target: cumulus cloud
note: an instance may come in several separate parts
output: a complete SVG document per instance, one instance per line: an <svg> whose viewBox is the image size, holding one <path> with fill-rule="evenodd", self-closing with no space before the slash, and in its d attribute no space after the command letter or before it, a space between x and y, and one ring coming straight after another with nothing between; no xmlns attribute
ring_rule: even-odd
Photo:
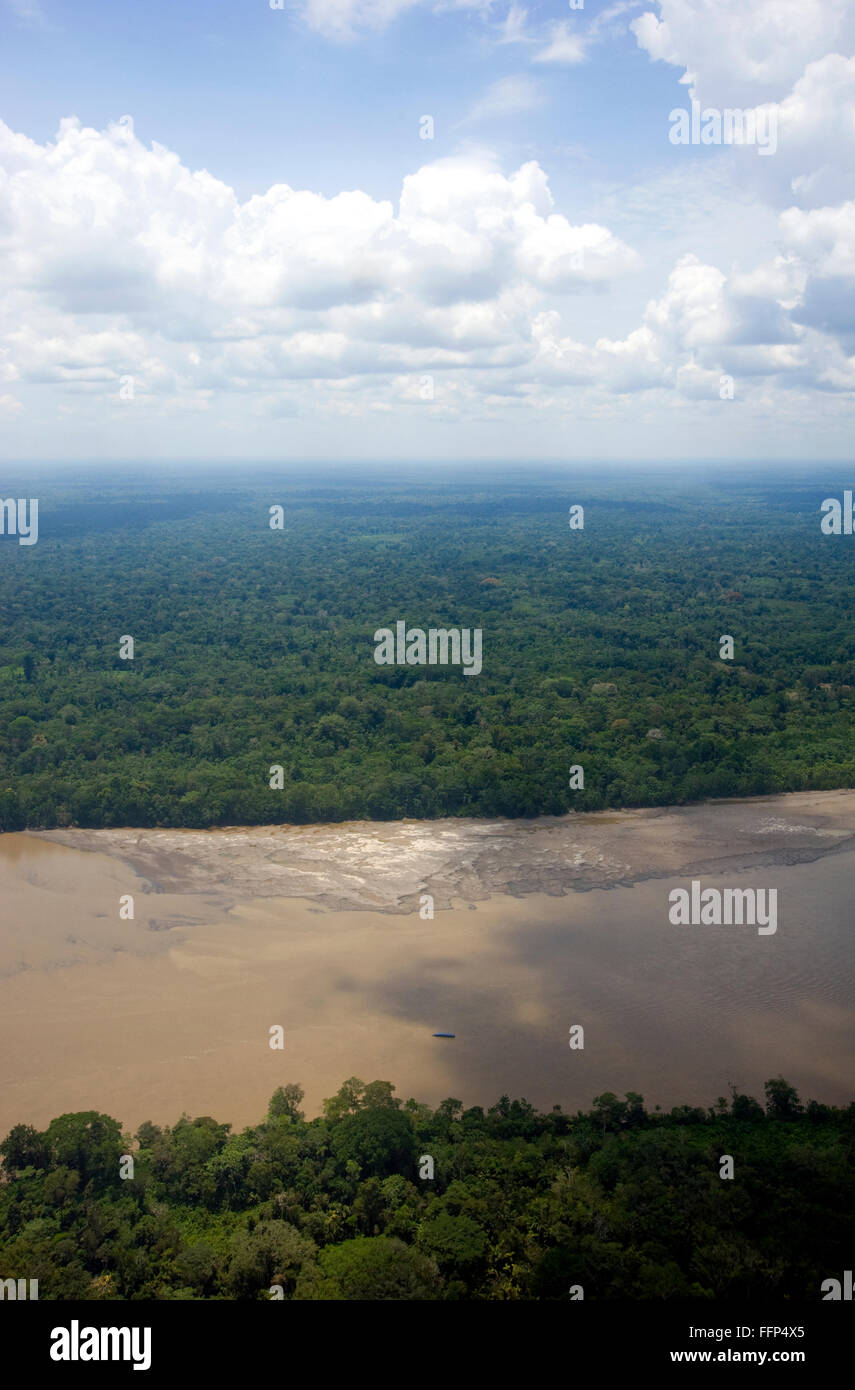
<svg viewBox="0 0 855 1390"><path fill-rule="evenodd" d="M117 401L121 377L132 376L136 399L182 415L220 410L223 399L238 395L248 418L383 416L421 401L419 378L436 375L436 418L497 418L503 404L560 413L570 396L583 399L595 418L607 400L649 394L675 404L717 399L720 374L733 373L757 388L844 395L855 389L851 310L855 301L855 205L786 209L779 219L779 253L745 270L716 265L712 256L682 255L641 316L608 337L592 328L586 302L640 267L638 255L606 225L571 218L556 208L546 173L534 160L507 174L488 156L462 156L429 162L404 178L397 205L354 189L329 197L279 184L241 204L231 188L204 171L192 172L168 148L140 143L126 121L99 132L66 119L54 141L41 145L0 125L0 387L3 415L20 429L31 393L51 386L64 403Z"/></svg>
<svg viewBox="0 0 855 1390"><path fill-rule="evenodd" d="M398 207L354 189L329 198L279 184L241 204L230 188L204 171L191 173L174 153L157 144L146 149L125 122L100 133L65 119L54 142L42 146L0 125L0 374L25 381L94 387L134 373L142 391L251 390L264 381L332 378L419 368L510 365L529 351L531 318L548 294L610 281L638 264L634 252L602 225L573 223L554 209L546 175L535 161L507 176L487 157L436 160L405 178Z"/></svg>
<svg viewBox="0 0 855 1390"><path fill-rule="evenodd" d="M648 303L641 325L621 339L599 338L591 348L563 333L557 313L540 314L533 324L537 373L541 381L594 384L601 391L623 394L663 390L688 399L718 399L721 376L734 375L744 383L753 379L774 381L778 388L851 393L855 362L845 341L833 335L837 325L824 322L808 323L804 296L811 283L806 267L796 255L782 256L750 273L730 275L690 254L682 257L670 274L664 294Z"/></svg>
<svg viewBox="0 0 855 1390"><path fill-rule="evenodd" d="M826 207L807 211L797 208L788 209L781 217L781 235L805 269L802 294L793 309L793 317L797 322L838 338L850 353L855 352L855 202L849 201L837 207Z"/></svg>
<svg viewBox="0 0 855 1390"><path fill-rule="evenodd" d="M790 246L797 250L815 275L826 277L846 277L855 280L855 202L850 201L838 207L829 207L808 211L792 208L782 214L780 221L782 232Z"/></svg>
<svg viewBox="0 0 855 1390"><path fill-rule="evenodd" d="M654 59L683 67L693 79L701 100L747 103L784 97L809 63L836 51L850 51L855 41L855 13L849 0L751 0L750 5L743 0L659 0L658 15L649 10L630 24L639 44Z"/></svg>
<svg viewBox="0 0 855 1390"><path fill-rule="evenodd" d="M680 55L667 24L651 12L647 12L629 25L636 36L639 46L647 52L652 60L677 65L681 63Z"/></svg>
<svg viewBox="0 0 855 1390"><path fill-rule="evenodd" d="M681 67L689 96L714 112L729 109L755 117L763 129L777 132L764 160L743 160L735 166L735 178L750 181L773 205L816 207L832 204L850 195L855 168L855 9L849 0L756 0L748 6L743 0L659 0L658 14L649 10L630 24L639 45L652 59Z"/></svg>
<svg viewBox="0 0 855 1390"><path fill-rule="evenodd" d="M809 64L791 92L778 106L782 169L775 171L787 178L789 191L801 204L815 206L835 200L851 190L855 167L855 56L846 58L838 54L830 54Z"/></svg>

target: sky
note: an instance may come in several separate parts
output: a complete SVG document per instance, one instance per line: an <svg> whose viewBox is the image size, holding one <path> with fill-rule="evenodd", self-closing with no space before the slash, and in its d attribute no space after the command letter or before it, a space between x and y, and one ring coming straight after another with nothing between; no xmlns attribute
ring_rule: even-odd
<svg viewBox="0 0 855 1390"><path fill-rule="evenodd" d="M0 457L7 461L393 460L410 467L457 460L851 460L855 419L855 7L847 0L579 0L575 4L391 0L150 0L143 8L88 0L0 0Z"/></svg>

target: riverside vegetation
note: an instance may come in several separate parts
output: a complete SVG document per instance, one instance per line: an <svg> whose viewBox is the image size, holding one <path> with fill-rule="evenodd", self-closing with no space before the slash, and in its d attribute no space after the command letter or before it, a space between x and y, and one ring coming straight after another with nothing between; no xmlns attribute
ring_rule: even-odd
<svg viewBox="0 0 855 1390"><path fill-rule="evenodd" d="M170 1129L145 1122L132 1142L113 1118L94 1112L62 1115L43 1132L17 1125L0 1146L4 1172L0 1190L0 1277L38 1279L39 1299L268 1299L274 1286L284 1299L568 1300L580 1285L586 1299L821 1300L821 1282L846 1266L855 1244L855 1109L804 1103L780 1076L765 1084L765 1107L735 1089L708 1109L680 1106L666 1114L646 1111L641 1095L601 1095L587 1113L537 1112L524 1100L502 1099L487 1111L448 1098L434 1110L411 1099L402 1105L389 1082L348 1080L313 1121L303 1119L301 1087L289 1083L274 1092L266 1120L237 1134L211 1118L182 1118ZM720 1177L722 1155L733 1157L734 1178ZM433 1159L434 1178L422 1179L425 1155Z"/></svg>
<svg viewBox="0 0 855 1390"><path fill-rule="evenodd" d="M0 830L71 825L184 827L450 816L524 816L854 785L855 753L851 733L855 670L851 615L855 601L851 538L821 534L821 503L840 482L759 474L692 481L602 473L569 481L397 484L248 481L237 491L212 483L192 493L185 484L99 485L96 500L80 500L80 487L40 486L39 544L21 547L14 536L0 540L0 729ZM483 669L470 679L451 667L377 665L373 635L404 614L415 626L483 630ZM584 505L585 529L568 527L569 507ZM284 530L269 529L269 507L284 507ZM734 660L718 659L723 634L734 637ZM134 659L120 658L120 637L134 637ZM569 768L583 766L584 787L570 785ZM282 767L281 788L268 785L272 766Z"/></svg>

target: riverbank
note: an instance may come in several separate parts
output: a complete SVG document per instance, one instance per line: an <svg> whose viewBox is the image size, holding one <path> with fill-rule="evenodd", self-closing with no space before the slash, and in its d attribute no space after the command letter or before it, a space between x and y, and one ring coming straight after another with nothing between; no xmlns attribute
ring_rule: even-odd
<svg viewBox="0 0 855 1390"><path fill-rule="evenodd" d="M66 829L32 833L38 838L123 860L160 893L213 893L231 903L247 897L299 897L333 909L399 913L418 911L421 893L431 893L439 910L482 901L497 893L520 897L535 893L560 896L569 892L634 885L647 879L810 862L855 844L855 790L832 790L662 808L517 820L456 819L198 830Z"/></svg>

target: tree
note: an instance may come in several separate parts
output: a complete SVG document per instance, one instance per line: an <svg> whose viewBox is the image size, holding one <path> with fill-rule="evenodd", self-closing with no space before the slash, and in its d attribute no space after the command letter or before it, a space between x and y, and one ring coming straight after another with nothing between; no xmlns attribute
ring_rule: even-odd
<svg viewBox="0 0 855 1390"><path fill-rule="evenodd" d="M227 1207L242 1205L246 1198L245 1189L246 1177L256 1157L255 1134L250 1131L229 1137L221 1149L209 1159L205 1166L206 1174L213 1180L217 1200Z"/></svg>
<svg viewBox="0 0 855 1390"><path fill-rule="evenodd" d="M304 1114L299 1108L300 1104L304 1098L305 1092L299 1084L289 1083L282 1087L278 1087L271 1098L268 1110L268 1120L271 1121L283 1116L299 1121L304 1120Z"/></svg>
<svg viewBox="0 0 855 1390"><path fill-rule="evenodd" d="M286 1295L291 1295L301 1272L313 1264L316 1251L314 1243L285 1221L272 1220L259 1223L252 1231L240 1230L231 1239L229 1249L228 1283L233 1295L239 1298L257 1298L268 1291L273 1284L281 1284Z"/></svg>
<svg viewBox="0 0 855 1390"><path fill-rule="evenodd" d="M51 1205L62 1206L75 1197L80 1185L80 1173L70 1168L60 1166L53 1169L45 1178L43 1193L45 1202Z"/></svg>
<svg viewBox="0 0 855 1390"><path fill-rule="evenodd" d="M362 1110L341 1120L332 1131L331 1147L338 1160L357 1162L363 1174L384 1177L393 1173L408 1175L412 1172L415 1154L415 1139L408 1114L386 1106Z"/></svg>
<svg viewBox="0 0 855 1390"><path fill-rule="evenodd" d="M464 1214L452 1215L448 1210L441 1210L420 1225L418 1236L418 1247L435 1258L442 1269L455 1273L463 1278L471 1278L476 1270L482 1266L487 1248L487 1235L481 1226L469 1216Z"/></svg>
<svg viewBox="0 0 855 1390"><path fill-rule="evenodd" d="M7 736L13 747L19 750L29 746L37 727L36 723L30 718L26 716L21 716L12 720L7 727Z"/></svg>
<svg viewBox="0 0 855 1390"><path fill-rule="evenodd" d="M626 1115L626 1123L628 1128L643 1128L647 1122L647 1114L644 1109L643 1096L635 1092L631 1091L626 1093L627 1110Z"/></svg>
<svg viewBox="0 0 855 1390"><path fill-rule="evenodd" d="M602 1126L603 1136L607 1129L614 1130L619 1129L625 1118L627 1109L627 1102L619 1101L615 1093L607 1092L598 1097L595 1097L593 1103L595 1116Z"/></svg>
<svg viewBox="0 0 855 1390"><path fill-rule="evenodd" d="M744 1094L737 1094L734 1087L732 1091L731 1113L732 1117L738 1120L753 1121L762 1120L764 1116L763 1108L755 1099Z"/></svg>
<svg viewBox="0 0 855 1390"><path fill-rule="evenodd" d="M384 1081L376 1080L366 1085L360 1104L365 1108L380 1108L384 1107L398 1109L401 1105L401 1100L392 1096L395 1089L394 1084Z"/></svg>
<svg viewBox="0 0 855 1390"><path fill-rule="evenodd" d="M216 1257L213 1248L206 1241L200 1241L183 1249L176 1258L175 1265L178 1276L184 1283L203 1295L209 1292L213 1282L216 1269Z"/></svg>
<svg viewBox="0 0 855 1390"><path fill-rule="evenodd" d="M539 1300L570 1300L570 1289L575 1285L580 1285L584 1288L587 1278L584 1254L578 1249L563 1247L554 1247L545 1252L535 1272L532 1288L533 1296Z"/></svg>
<svg viewBox="0 0 855 1390"><path fill-rule="evenodd" d="M365 1084L359 1078L351 1077L344 1083L334 1097L326 1099L322 1102L323 1113L328 1120L333 1123L345 1116L353 1113L358 1110L365 1090Z"/></svg>
<svg viewBox="0 0 855 1390"><path fill-rule="evenodd" d="M45 1134L28 1125L19 1124L12 1129L0 1146L0 1154L4 1171L10 1176L28 1167L43 1168L48 1167L50 1160L50 1148Z"/></svg>
<svg viewBox="0 0 855 1390"><path fill-rule="evenodd" d="M430 1300L439 1297L441 1282L434 1262L422 1253L405 1245L399 1240L383 1236L373 1237L361 1236L321 1250L318 1260L318 1273L301 1277L294 1298L301 1300L356 1300L389 1301Z"/></svg>
<svg viewBox="0 0 855 1390"><path fill-rule="evenodd" d="M228 1138L231 1125L220 1124L211 1117L203 1116L192 1120L184 1115L171 1130L164 1130L155 1140L152 1147L152 1163L156 1178L164 1184L167 1192L186 1201L216 1202L217 1197L217 1178L209 1165L212 1158L222 1150Z"/></svg>
<svg viewBox="0 0 855 1390"><path fill-rule="evenodd" d="M55 1164L74 1169L79 1173L81 1186L92 1180L104 1183L119 1181L119 1158L124 1149L120 1125L108 1115L90 1111L65 1114L50 1122L45 1137Z"/></svg>
<svg viewBox="0 0 855 1390"><path fill-rule="evenodd" d="M150 1149L156 1140L162 1133L161 1128L150 1121L145 1121L139 1127L136 1133L136 1138L141 1148Z"/></svg>
<svg viewBox="0 0 855 1390"><path fill-rule="evenodd" d="M779 1076L766 1082L764 1087L766 1099L766 1112L769 1117L775 1119L795 1119L804 1112L804 1106L800 1101L796 1090L787 1083L783 1077Z"/></svg>

